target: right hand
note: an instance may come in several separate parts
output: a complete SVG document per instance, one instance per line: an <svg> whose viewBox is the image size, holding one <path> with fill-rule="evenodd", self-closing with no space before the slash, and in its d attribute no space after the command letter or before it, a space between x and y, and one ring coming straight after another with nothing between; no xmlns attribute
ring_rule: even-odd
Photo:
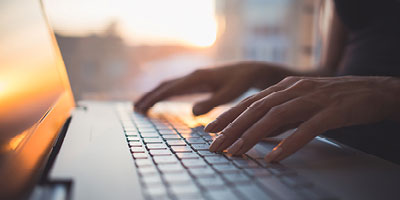
<svg viewBox="0 0 400 200"><path fill-rule="evenodd" d="M197 70L187 76L163 82L157 87L140 98L135 104L135 111L140 112L145 114L154 104L173 96L196 93L211 92L212 94L210 98L197 103L193 106L193 115L201 115L206 113L213 109L216 106L230 102L252 87L263 89L278 82L285 77L292 74L286 69L275 65L258 62L240 62L220 67Z"/></svg>

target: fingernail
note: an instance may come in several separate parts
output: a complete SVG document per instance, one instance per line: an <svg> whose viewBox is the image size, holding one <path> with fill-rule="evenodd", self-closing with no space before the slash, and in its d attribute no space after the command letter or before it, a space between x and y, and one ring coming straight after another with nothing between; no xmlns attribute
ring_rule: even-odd
<svg viewBox="0 0 400 200"><path fill-rule="evenodd" d="M204 128L204 131L209 133L213 131L215 128L217 124L217 120L215 120L211 122Z"/></svg>
<svg viewBox="0 0 400 200"><path fill-rule="evenodd" d="M224 135L219 135L211 144L209 148L209 151L213 152L217 149L215 148L218 148L220 144L224 141L225 137Z"/></svg>
<svg viewBox="0 0 400 200"><path fill-rule="evenodd" d="M265 157L265 161L268 163L274 162L277 157L282 153L282 148L280 147L275 147L272 152L271 152Z"/></svg>
<svg viewBox="0 0 400 200"><path fill-rule="evenodd" d="M235 155L235 153L241 149L244 143L242 138L239 138L234 144L229 147L227 151L228 151L229 154Z"/></svg>

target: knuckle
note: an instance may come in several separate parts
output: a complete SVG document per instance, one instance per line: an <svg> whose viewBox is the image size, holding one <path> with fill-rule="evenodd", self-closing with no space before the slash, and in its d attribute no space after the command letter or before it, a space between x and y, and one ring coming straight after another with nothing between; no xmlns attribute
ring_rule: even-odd
<svg viewBox="0 0 400 200"><path fill-rule="evenodd" d="M176 81L178 79L168 79L170 80L165 80L160 83L159 86L164 86L172 83Z"/></svg>
<svg viewBox="0 0 400 200"><path fill-rule="evenodd" d="M205 69L198 69L194 71L190 74L193 76L197 76L201 77L207 74L207 70Z"/></svg>
<svg viewBox="0 0 400 200"><path fill-rule="evenodd" d="M248 97L241 101L238 105L240 107L246 107L250 105L254 102L256 101L256 95L252 95Z"/></svg>
<svg viewBox="0 0 400 200"><path fill-rule="evenodd" d="M308 88L312 87L315 83L316 82L310 79L302 79L298 81L297 81L294 86L294 87L301 88Z"/></svg>
<svg viewBox="0 0 400 200"><path fill-rule="evenodd" d="M259 99L261 100L258 100L250 104L250 106L248 108L252 109L257 110L261 108L262 108L263 104L263 100Z"/></svg>
<svg viewBox="0 0 400 200"><path fill-rule="evenodd" d="M299 77L293 76L289 76L285 78L284 78L282 82L290 82L299 80Z"/></svg>

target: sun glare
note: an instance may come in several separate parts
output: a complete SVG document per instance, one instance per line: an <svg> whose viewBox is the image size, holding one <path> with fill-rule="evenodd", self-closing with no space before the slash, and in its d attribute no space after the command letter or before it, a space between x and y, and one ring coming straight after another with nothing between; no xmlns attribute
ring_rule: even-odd
<svg viewBox="0 0 400 200"><path fill-rule="evenodd" d="M105 27L112 21L117 21L119 24L119 31L125 41L129 44L143 44L148 45L177 44L201 47L208 47L214 44L217 36L217 21L215 15L215 0L114 0L91 0L82 2L77 0L61 0L56 3L53 1L45 0L46 5L52 23L57 31L69 35L76 33L82 34L86 31L87 32L98 30L100 26Z"/></svg>
<svg viewBox="0 0 400 200"><path fill-rule="evenodd" d="M124 9L120 9L125 11L122 17L122 25L125 29L123 32L128 41L132 43L151 43L163 41L167 43L181 43L189 45L205 47L213 44L216 39L217 24L215 17L215 4L214 0L170 0L166 1L154 0L133 0L128 3L129 5Z"/></svg>

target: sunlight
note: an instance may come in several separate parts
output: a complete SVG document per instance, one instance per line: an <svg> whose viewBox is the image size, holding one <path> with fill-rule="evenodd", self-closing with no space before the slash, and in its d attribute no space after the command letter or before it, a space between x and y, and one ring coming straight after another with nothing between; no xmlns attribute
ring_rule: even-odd
<svg viewBox="0 0 400 200"><path fill-rule="evenodd" d="M121 8L124 12L122 18L122 27L124 27L123 33L130 43L143 43L141 42L151 43L156 42L161 39L167 42L173 42L202 47L210 46L215 42L217 33L217 25L215 17L215 4L214 0L204 0L200 1L196 0L170 0L166 1L152 0L142 1L144 0L134 0L129 2L125 9Z"/></svg>
<svg viewBox="0 0 400 200"><path fill-rule="evenodd" d="M142 0L94 0L90 1L70 0L61 0L56 3L53 1L45 0L45 4L48 11L50 20L57 32L67 35L81 35L99 32L107 28L108 24L113 21L118 22L118 31L126 42L133 45L185 45L199 47L209 47L215 43L217 36L217 22L215 14L215 0Z"/></svg>

